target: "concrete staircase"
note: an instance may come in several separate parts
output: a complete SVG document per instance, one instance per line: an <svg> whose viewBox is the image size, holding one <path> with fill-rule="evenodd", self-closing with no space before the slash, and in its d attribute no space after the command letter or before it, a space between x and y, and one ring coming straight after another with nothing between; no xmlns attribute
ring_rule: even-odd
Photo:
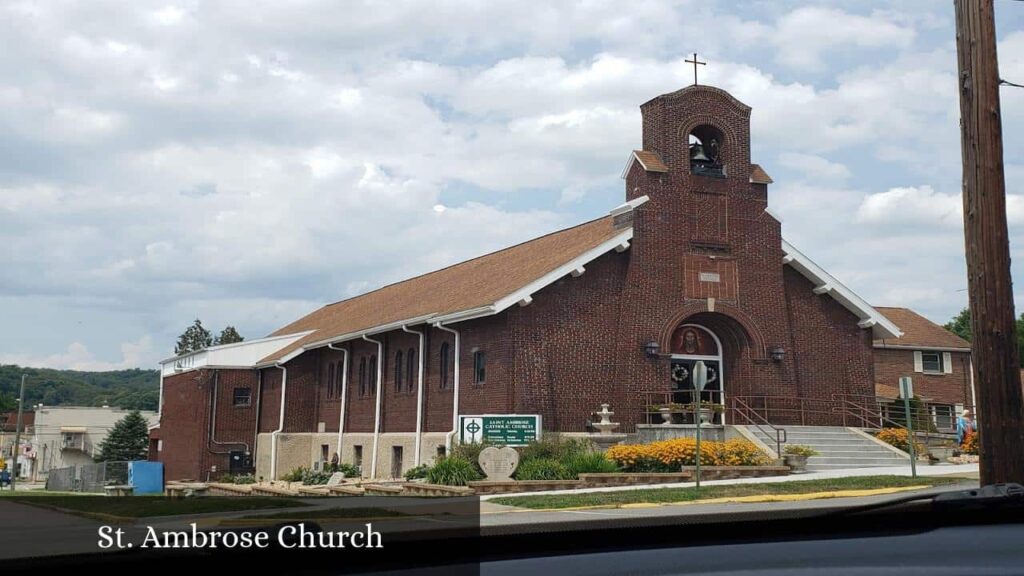
<svg viewBox="0 0 1024 576"><path fill-rule="evenodd" d="M875 441L845 427L807 426L782 426L786 432L787 439L786 444L810 446L821 455L808 458L807 471L822 471L842 469L909 465L908 458L893 451ZM774 450L775 440L751 425L746 428Z"/></svg>

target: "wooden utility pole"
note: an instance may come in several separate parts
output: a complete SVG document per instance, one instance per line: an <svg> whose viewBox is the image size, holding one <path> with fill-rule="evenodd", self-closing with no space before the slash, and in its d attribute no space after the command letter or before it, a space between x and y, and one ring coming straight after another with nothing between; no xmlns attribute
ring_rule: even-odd
<svg viewBox="0 0 1024 576"><path fill-rule="evenodd" d="M1022 393L1015 324L1006 211L997 56L993 0L955 0L962 143L965 243L970 299L973 365L978 404L976 408L980 434L980 480L982 485L1006 482L1024 482L1024 398Z"/></svg>

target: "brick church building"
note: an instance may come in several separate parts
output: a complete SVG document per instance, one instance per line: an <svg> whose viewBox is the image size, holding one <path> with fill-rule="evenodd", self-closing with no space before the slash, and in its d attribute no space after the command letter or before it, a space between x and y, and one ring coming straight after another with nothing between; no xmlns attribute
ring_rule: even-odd
<svg viewBox="0 0 1024 576"><path fill-rule="evenodd" d="M623 174L626 201L602 218L323 307L260 340L216 347L166 361L162 368L160 427L153 432L154 451L165 464L167 478L206 479L211 473L252 467L264 478L276 478L292 469L339 454L341 461L361 464L366 476L391 477L418 463L428 463L451 446L458 414L541 414L544 432L587 433L602 402L610 404L623 432L632 433L659 414L656 408L694 401L690 372L698 359L710 368L704 401L721 406L714 425L741 424L767 402L791 401L794 408L773 413L776 423L841 424L827 409L798 414L796 406L876 395L875 343L899 340L901 328L783 239L779 220L768 211L769 176L750 157L750 108L716 87L697 85L657 97L642 105L642 149L630 153Z"/></svg>

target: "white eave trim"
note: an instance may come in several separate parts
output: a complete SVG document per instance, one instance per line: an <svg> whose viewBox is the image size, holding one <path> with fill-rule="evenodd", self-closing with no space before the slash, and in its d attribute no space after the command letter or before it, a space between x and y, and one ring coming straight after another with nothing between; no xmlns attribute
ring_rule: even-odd
<svg viewBox="0 0 1024 576"><path fill-rule="evenodd" d="M625 179L634 161L639 163L645 171L657 173L667 173L667 170L652 170L646 166L636 153L636 151L631 151L624 168L619 178Z"/></svg>
<svg viewBox="0 0 1024 576"><path fill-rule="evenodd" d="M933 351L946 352L967 353L971 353L971 348L935 346L896 344L889 344L883 341L881 342L874 342L873 348L880 349L908 350L915 351Z"/></svg>
<svg viewBox="0 0 1024 576"><path fill-rule="evenodd" d="M624 203L609 211L610 216L615 217L630 212L649 201L649 195L644 195Z"/></svg>
<svg viewBox="0 0 1024 576"><path fill-rule="evenodd" d="M264 338L214 346L168 358L160 361L160 365L168 364L187 357L220 350L250 346L281 340L295 340L306 336L316 331L314 330L308 330L308 331L268 337Z"/></svg>
<svg viewBox="0 0 1024 576"><path fill-rule="evenodd" d="M783 238L782 249L784 254L783 263L792 267L808 279L815 286L814 293L821 294L825 292L824 287L828 287L827 294L857 316L860 320L859 325L863 328L871 327L874 339L895 339L903 335L899 328L865 301L794 247Z"/></svg>
<svg viewBox="0 0 1024 576"><path fill-rule="evenodd" d="M497 301L493 306L495 314L505 310L558 280L582 268L595 259L617 248L624 243L633 240L633 227L622 229L619 234L586 252L575 259L559 267L517 291Z"/></svg>

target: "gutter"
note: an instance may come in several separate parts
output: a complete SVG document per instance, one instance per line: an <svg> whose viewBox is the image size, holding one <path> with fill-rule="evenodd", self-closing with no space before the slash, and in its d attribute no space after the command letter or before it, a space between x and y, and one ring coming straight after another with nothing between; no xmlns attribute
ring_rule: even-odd
<svg viewBox="0 0 1024 576"><path fill-rule="evenodd" d="M380 419L383 393L385 388L382 381L384 360L385 362L384 353L383 342L369 338L367 335L363 335L363 339L368 342L377 344L378 349L375 384L375 414L373 444L373 451L371 459L370 479L376 479L378 448L380 429Z"/></svg>
<svg viewBox="0 0 1024 576"><path fill-rule="evenodd" d="M452 425L452 430L446 434L445 447L446 445L446 454L450 454L453 436L458 432L459 412L459 408L460 372L459 368L460 354L460 334L458 330L446 327L441 322L437 322L433 325L439 329L454 334L455 338L455 348L453 404Z"/></svg>
<svg viewBox="0 0 1024 576"><path fill-rule="evenodd" d="M408 333L419 335L418 373L417 390L416 419L416 431L414 453L414 466L419 466L421 461L422 429L422 422L424 391L424 369L425 365L424 344L425 336L424 332L411 330L406 326L403 325L402 330Z"/></svg>
<svg viewBox="0 0 1024 576"><path fill-rule="evenodd" d="M284 425L286 399L287 379L287 368L279 363L274 365L282 371L282 379L281 396L278 428L271 433L271 480L277 480L277 461L278 435L282 432Z"/></svg>
<svg viewBox="0 0 1024 576"><path fill-rule="evenodd" d="M343 348L337 348L333 343L328 345L329 349L343 352L343 357L342 378L341 376L342 385L339 414L339 428L337 438L337 452L340 463L342 455L342 444L344 427L347 404L347 394L349 353L347 349Z"/></svg>

